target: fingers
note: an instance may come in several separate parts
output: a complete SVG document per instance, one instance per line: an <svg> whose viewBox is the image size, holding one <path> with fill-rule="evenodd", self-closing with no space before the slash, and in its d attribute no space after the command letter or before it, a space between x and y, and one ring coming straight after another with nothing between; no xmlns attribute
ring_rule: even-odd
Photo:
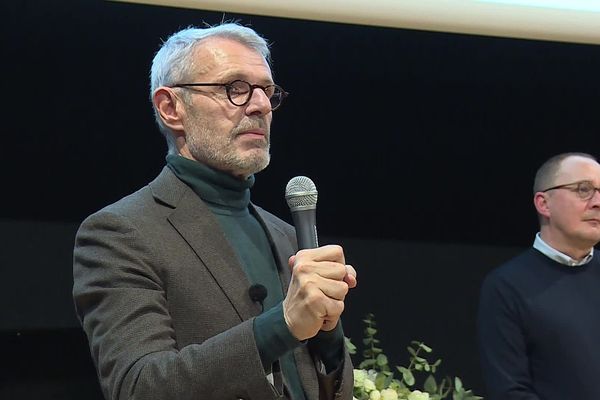
<svg viewBox="0 0 600 400"><path fill-rule="evenodd" d="M316 277L314 283L321 292L326 296L332 299L337 300L343 301L348 292L349 288L348 284L346 282L337 280L327 279L320 277Z"/></svg>
<svg viewBox="0 0 600 400"><path fill-rule="evenodd" d="M334 328L344 308L344 302L340 300L336 300L325 295L321 289L314 283L310 282L305 285L299 285L293 278L287 294L283 302L283 309L285 321L292 335L301 341L315 336L324 326L329 327L332 323Z"/></svg>
<svg viewBox="0 0 600 400"><path fill-rule="evenodd" d="M300 250L296 255L297 258L308 258L314 261L331 261L340 263L345 264L345 258L343 250L341 246L337 245L327 245L312 249L308 249Z"/></svg>
<svg viewBox="0 0 600 400"><path fill-rule="evenodd" d="M291 272L300 276L315 274L327 279L330 279L342 281L345 276L346 276L347 272L345 265L338 263L326 261L314 262L316 261L304 261L298 258L297 258Z"/></svg>
<svg viewBox="0 0 600 400"><path fill-rule="evenodd" d="M329 245L317 248L302 250L289 258L288 262L292 271L292 277L289 288L283 303L285 321L292 334L299 340L304 340L312 337L322 330L328 331L335 328L344 309L344 301L349 289L357 286L356 271L351 265L346 265L343 249L336 245Z"/></svg>
<svg viewBox="0 0 600 400"><path fill-rule="evenodd" d="M343 251L340 246L330 245L319 249L302 250L296 255L292 255L288 261L290 267L296 274L311 273L315 273L325 278L343 281L347 284L349 288L353 288L357 286L357 273L353 266L349 265L344 265L336 261L322 259L328 254L337 260L344 260ZM343 253L340 255L339 251ZM318 252L313 251L318 250Z"/></svg>
<svg viewBox="0 0 600 400"><path fill-rule="evenodd" d="M346 274L344 277L344 281L348 286L349 288L353 288L357 286L357 274L355 269L350 265L346 265Z"/></svg>

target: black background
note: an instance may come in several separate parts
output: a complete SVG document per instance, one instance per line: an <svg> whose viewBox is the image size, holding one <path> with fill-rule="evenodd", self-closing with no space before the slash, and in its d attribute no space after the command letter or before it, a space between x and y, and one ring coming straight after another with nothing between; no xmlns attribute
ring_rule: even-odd
<svg viewBox="0 0 600 400"><path fill-rule="evenodd" d="M85 341L67 304L70 288L70 253L75 227L85 216L147 183L163 168L166 145L155 127L148 95L149 65L162 39L185 26L234 19L252 27L272 42L275 80L292 94L275 114L272 131L272 164L257 176L252 201L291 222L283 194L287 181L296 174L312 177L319 190L318 231L328 241L346 243L362 280L349 302L345 325L356 343L360 341L361 316L371 310L381 317L386 348L402 352L407 339L429 338L451 372L465 377L466 385L483 393L474 340L474 321L479 283L486 272L531 243L538 226L530 198L534 171L548 156L567 151L598 152L600 50L598 46L429 32L232 14L87 0L25 1L1 3L3 132L0 210L5 248L2 261L4 313L2 352L6 355L0 383L13 398L91 398L98 395ZM42 286L61 297L58 321L36 315L36 303L48 304ZM60 248L55 257L39 251L46 248ZM66 226L60 235L43 227ZM14 234L17 225L28 227L18 235Z"/></svg>

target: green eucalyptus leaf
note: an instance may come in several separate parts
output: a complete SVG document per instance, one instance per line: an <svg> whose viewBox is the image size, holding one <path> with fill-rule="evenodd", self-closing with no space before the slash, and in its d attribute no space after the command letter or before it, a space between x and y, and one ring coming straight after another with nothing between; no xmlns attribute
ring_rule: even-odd
<svg viewBox="0 0 600 400"><path fill-rule="evenodd" d="M377 332L377 330L373 328L369 327L368 328L367 326L366 331L369 336L374 336Z"/></svg>
<svg viewBox="0 0 600 400"><path fill-rule="evenodd" d="M344 341L345 347L347 350L349 354L356 354L356 350L357 350L356 346L353 344L349 338L344 336Z"/></svg>
<svg viewBox="0 0 600 400"><path fill-rule="evenodd" d="M379 373L376 375L375 382L376 389L381 391L382 390L387 387L385 385L386 383L387 377L386 375L382 373Z"/></svg>
<svg viewBox="0 0 600 400"><path fill-rule="evenodd" d="M415 383L415 379L413 374L410 370L406 370L402 372L403 379L407 386L413 386Z"/></svg>
<svg viewBox="0 0 600 400"><path fill-rule="evenodd" d="M367 359L365 360L364 360L359 364L359 368L362 369L369 369L369 368L374 366L375 364L375 360L373 359Z"/></svg>
<svg viewBox="0 0 600 400"><path fill-rule="evenodd" d="M419 346L421 348L428 353L431 353L432 352L432 348L431 348L423 343L420 343Z"/></svg>
<svg viewBox="0 0 600 400"><path fill-rule="evenodd" d="M460 391L464 390L463 389L462 381L461 381L459 377L455 377L454 380L454 384L455 390Z"/></svg>
<svg viewBox="0 0 600 400"><path fill-rule="evenodd" d="M388 360L386 356L383 354L379 354L376 359L376 360L378 366L383 366L388 364Z"/></svg>
<svg viewBox="0 0 600 400"><path fill-rule="evenodd" d="M424 390L430 394L431 395L435 394L437 391L437 384L433 375L429 375L426 379L423 386Z"/></svg>

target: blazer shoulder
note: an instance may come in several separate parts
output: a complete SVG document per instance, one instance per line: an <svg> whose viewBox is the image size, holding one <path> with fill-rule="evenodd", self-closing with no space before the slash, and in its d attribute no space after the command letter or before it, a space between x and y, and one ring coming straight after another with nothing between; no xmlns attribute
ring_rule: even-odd
<svg viewBox="0 0 600 400"><path fill-rule="evenodd" d="M135 221L151 221L157 218L162 218L171 213L189 188L182 182L165 166L159 175L152 181L145 186L113 203L106 206L90 215L83 221L82 225L91 220L96 220L105 218L110 215L134 222Z"/></svg>

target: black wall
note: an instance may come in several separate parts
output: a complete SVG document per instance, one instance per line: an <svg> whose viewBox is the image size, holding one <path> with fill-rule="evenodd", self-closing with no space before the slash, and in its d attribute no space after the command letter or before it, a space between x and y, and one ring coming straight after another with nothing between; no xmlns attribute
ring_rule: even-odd
<svg viewBox="0 0 600 400"><path fill-rule="evenodd" d="M363 314L373 311L380 321L384 348L396 362L404 362L404 347L412 338L428 341L443 359L448 373L461 375L467 385L483 393L474 340L474 322L479 284L486 272L530 244L537 228L531 200L532 177L538 165L551 155L566 151L598 152L600 50L596 46L450 34L250 16L97 1L62 0L51 2L24 0L0 4L2 43L3 154L1 163L0 232L1 243L0 344L0 397L13 398L93 399L99 396L85 341L75 319L70 301L72 237L79 222L88 214L149 182L162 168L166 147L155 126L148 97L148 69L162 38L183 27L234 19L251 26L271 40L276 81L292 94L273 119L272 165L258 175L252 200L290 221L283 195L286 182L296 174L311 176L319 188L319 231L328 242L341 242L360 274L360 284L348 300L345 322L347 334L360 342Z"/></svg>

